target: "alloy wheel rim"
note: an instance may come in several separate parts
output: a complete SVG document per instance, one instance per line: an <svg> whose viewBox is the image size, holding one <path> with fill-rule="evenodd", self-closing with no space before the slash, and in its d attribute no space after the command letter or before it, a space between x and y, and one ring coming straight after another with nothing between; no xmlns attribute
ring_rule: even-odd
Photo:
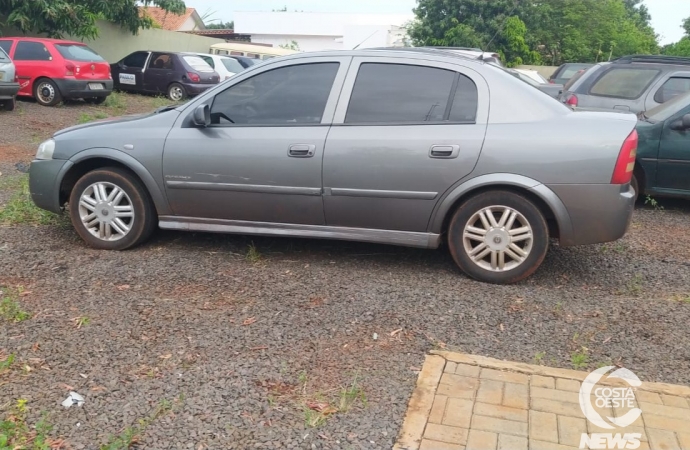
<svg viewBox="0 0 690 450"><path fill-rule="evenodd" d="M177 101L181 100L183 95L182 90L181 88L177 87L172 87L170 91L170 96L172 100Z"/></svg>
<svg viewBox="0 0 690 450"><path fill-rule="evenodd" d="M40 101L44 103L49 103L54 100L55 96L55 89L50 83L44 82L39 85L37 91L37 95Z"/></svg>
<svg viewBox="0 0 690 450"><path fill-rule="evenodd" d="M534 239L532 227L524 216L518 210L505 206L496 205L483 208L472 215L465 226L463 232L463 249L472 262L483 269L495 272L502 272L514 269L524 263L532 250Z"/></svg>
<svg viewBox="0 0 690 450"><path fill-rule="evenodd" d="M117 241L128 235L132 228L135 218L134 208L130 198L123 189L112 183L106 182L97 182L87 187L80 196L79 207L79 215L83 225L92 235L101 240L108 241Z"/></svg>

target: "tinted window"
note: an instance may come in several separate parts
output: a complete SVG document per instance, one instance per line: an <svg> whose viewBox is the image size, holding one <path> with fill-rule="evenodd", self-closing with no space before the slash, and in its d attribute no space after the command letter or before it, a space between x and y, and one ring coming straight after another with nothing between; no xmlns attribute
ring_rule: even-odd
<svg viewBox="0 0 690 450"><path fill-rule="evenodd" d="M473 81L464 75L458 76L458 83L450 112L449 119L452 122L475 122L478 103L478 92L476 86Z"/></svg>
<svg viewBox="0 0 690 450"><path fill-rule="evenodd" d="M148 68L168 70L173 69L173 59L171 55L167 54L154 53L151 58L149 64Z"/></svg>
<svg viewBox="0 0 690 450"><path fill-rule="evenodd" d="M210 67L215 68L215 64L213 58L209 56L200 56Z"/></svg>
<svg viewBox="0 0 690 450"><path fill-rule="evenodd" d="M559 72L555 78L564 79L569 79L582 69L586 69L592 65L583 65L571 64L566 66L562 70L560 74Z"/></svg>
<svg viewBox="0 0 690 450"><path fill-rule="evenodd" d="M658 74L659 70L636 68L614 68L604 73L594 84L590 90L591 94L629 99L635 99L639 97L647 87Z"/></svg>
<svg viewBox="0 0 690 450"><path fill-rule="evenodd" d="M0 48L2 48L9 56L11 45L12 47L12 41L6 40L0 40Z"/></svg>
<svg viewBox="0 0 690 450"><path fill-rule="evenodd" d="M84 45L62 44L56 44L55 46L63 57L68 60L77 61L102 62L105 60L94 51L88 47Z"/></svg>
<svg viewBox="0 0 690 450"><path fill-rule="evenodd" d="M48 61L52 59L50 52L45 46L45 45L39 42L19 41L16 47L14 60Z"/></svg>
<svg viewBox="0 0 690 450"><path fill-rule="evenodd" d="M345 121L347 123L398 123L443 122L453 83L455 73L447 70L418 66L407 65L366 63L361 65L353 90Z"/></svg>
<svg viewBox="0 0 690 450"><path fill-rule="evenodd" d="M144 66L148 57L148 52L137 52L132 54L131 54L125 58L122 62L125 66L133 68L144 68Z"/></svg>
<svg viewBox="0 0 690 450"><path fill-rule="evenodd" d="M581 69L572 76L564 85L563 91L564 90L565 91L569 90L571 86L585 74L587 70L585 69Z"/></svg>
<svg viewBox="0 0 690 450"><path fill-rule="evenodd" d="M340 63L316 63L278 68L255 76L232 86L216 96L211 111L212 123L261 124L279 125L292 124L320 124L336 74Z"/></svg>
<svg viewBox="0 0 690 450"><path fill-rule="evenodd" d="M672 77L664 83L664 85L655 93L654 100L658 103L664 103L683 93L690 91L690 79L688 78Z"/></svg>

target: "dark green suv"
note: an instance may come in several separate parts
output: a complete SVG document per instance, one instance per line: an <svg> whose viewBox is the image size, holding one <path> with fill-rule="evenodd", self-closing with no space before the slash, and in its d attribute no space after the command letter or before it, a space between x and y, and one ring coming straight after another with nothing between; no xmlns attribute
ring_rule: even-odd
<svg viewBox="0 0 690 450"><path fill-rule="evenodd" d="M640 113L637 128L639 138L636 165L632 182L636 192L650 195L683 197L690 198L690 91L677 97L644 113Z"/></svg>

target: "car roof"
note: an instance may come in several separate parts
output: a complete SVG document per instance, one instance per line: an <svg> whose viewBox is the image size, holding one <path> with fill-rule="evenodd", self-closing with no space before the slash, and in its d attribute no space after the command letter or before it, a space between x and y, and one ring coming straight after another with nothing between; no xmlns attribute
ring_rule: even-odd
<svg viewBox="0 0 690 450"><path fill-rule="evenodd" d="M358 57L366 57L375 55L381 57L398 57L402 55L409 54L406 56L417 56L421 55L460 60L467 62L472 62L476 64L483 65L488 64L483 60L465 55L452 51L433 48L413 47L382 47L380 48L372 48L353 50L337 50L310 52L305 52L279 57L281 60L296 59L314 56L340 57L345 56Z"/></svg>
<svg viewBox="0 0 690 450"><path fill-rule="evenodd" d="M76 41L59 39L49 38L36 37L16 36L1 36L0 40L6 40L10 39L17 40L31 41L48 43L59 44L68 44L86 46L86 44L82 42L78 42Z"/></svg>

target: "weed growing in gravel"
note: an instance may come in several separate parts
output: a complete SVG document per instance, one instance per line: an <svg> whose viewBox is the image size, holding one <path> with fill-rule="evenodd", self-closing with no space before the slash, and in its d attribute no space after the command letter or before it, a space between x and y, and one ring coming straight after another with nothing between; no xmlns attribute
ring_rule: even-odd
<svg viewBox="0 0 690 450"><path fill-rule="evenodd" d="M93 116L89 114L84 113L80 114L79 118L78 119L78 123L82 124L94 121L95 120L104 119L108 117L108 115L104 113L99 111L100 112L96 112Z"/></svg>
<svg viewBox="0 0 690 450"><path fill-rule="evenodd" d="M103 106L110 108L117 109L124 109L126 105L124 99L123 94L113 91L106 99L103 103Z"/></svg>
<svg viewBox="0 0 690 450"><path fill-rule="evenodd" d="M308 399L303 402L302 408L304 416L305 426L315 428L325 423L330 416L340 413L348 413L358 400L366 407L367 401L364 391L358 382L356 374L350 385L341 388L337 399L331 399L331 401L323 395L318 393L307 397L307 381L306 373L302 372L299 377L300 382L302 385L303 397Z"/></svg>
<svg viewBox="0 0 690 450"><path fill-rule="evenodd" d="M15 354L9 354L5 359L0 361L0 372L7 370L11 367L14 362L15 358Z"/></svg>
<svg viewBox="0 0 690 450"><path fill-rule="evenodd" d="M680 294L676 294L671 297L671 300L676 301L681 303L690 304L690 295Z"/></svg>
<svg viewBox="0 0 690 450"><path fill-rule="evenodd" d="M577 369L583 368L587 366L589 361L588 351L586 347L582 347L579 351L574 351L571 355L571 362L574 368Z"/></svg>
<svg viewBox="0 0 690 450"><path fill-rule="evenodd" d="M367 405L367 401L366 396L364 392L357 382L357 376L355 376L352 383L349 387L341 389L340 396L338 411L341 412L345 412L349 411L353 404L359 399L365 407Z"/></svg>
<svg viewBox="0 0 690 450"><path fill-rule="evenodd" d="M647 195L645 199L645 205L650 205L655 210L660 211L664 209L664 207L659 204L658 201L649 195Z"/></svg>
<svg viewBox="0 0 690 450"><path fill-rule="evenodd" d="M10 322L21 322L30 318L30 314L21 308L17 300L19 293L10 289L0 287L0 317Z"/></svg>
<svg viewBox="0 0 690 450"><path fill-rule="evenodd" d="M252 241L248 247L246 255L246 259L252 263L256 263L260 261L262 257L261 253L259 251L255 245Z"/></svg>
<svg viewBox="0 0 690 450"><path fill-rule="evenodd" d="M22 176L19 180L17 191L10 199L5 206L0 209L0 224L6 224L15 225L19 224L42 225L55 225L63 223L67 220L60 216L41 209L35 206L30 197L28 176Z"/></svg>
<svg viewBox="0 0 690 450"><path fill-rule="evenodd" d="M176 106L182 103L178 102L175 102L164 96L157 96L152 99L152 107L157 108L174 105Z"/></svg>
<svg viewBox="0 0 690 450"><path fill-rule="evenodd" d="M631 280L627 282L625 288L618 291L618 294L621 295L626 294L632 296L639 296L642 292L642 283L644 279L642 275L636 274Z"/></svg>
<svg viewBox="0 0 690 450"><path fill-rule="evenodd" d="M312 409L305 405L304 410L304 415L305 425L310 428L315 428L325 423L327 419L327 415L323 414L322 412L318 411Z"/></svg>
<svg viewBox="0 0 690 450"><path fill-rule="evenodd" d="M0 422L0 449L5 450L19 449L22 450L47 450L54 448L54 444L60 444L60 441L54 441L47 437L52 428L48 423L45 417L40 420L32 427L26 422L27 410L27 400L22 399L18 399L6 419Z"/></svg>
<svg viewBox="0 0 690 450"><path fill-rule="evenodd" d="M74 318L75 326L79 329L83 326L89 325L90 321L89 317L85 316L79 316L81 317Z"/></svg>
<svg viewBox="0 0 690 450"><path fill-rule="evenodd" d="M539 351L541 352L537 352L534 357L534 362L539 365L541 365L546 354L546 352L544 351Z"/></svg>

